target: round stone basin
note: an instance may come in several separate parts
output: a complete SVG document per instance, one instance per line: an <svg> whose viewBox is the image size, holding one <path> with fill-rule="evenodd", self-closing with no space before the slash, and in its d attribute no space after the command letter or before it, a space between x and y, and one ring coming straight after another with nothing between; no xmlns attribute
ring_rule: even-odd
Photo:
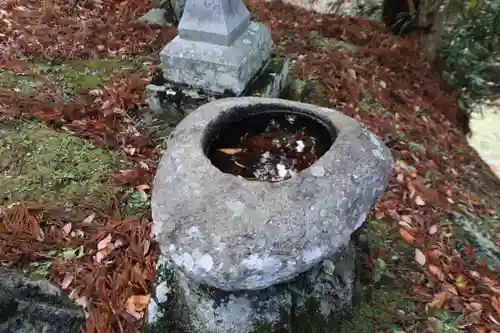
<svg viewBox="0 0 500 333"><path fill-rule="evenodd" d="M357 121L335 110L279 99L240 97L217 100L204 105L188 115L175 129L159 165L153 187L152 208L155 235L163 254L188 278L196 283L203 283L225 291L260 290L281 282L287 281L321 263L349 244L352 232L362 224L373 205L387 185L393 165L393 159L389 150L379 139ZM215 152L221 149L236 149L242 133L249 132L261 134L265 123L278 115L285 117L292 115L301 116L300 123L314 124L309 133L317 137L318 148L317 155L312 164L281 181L257 181L222 171L221 162L216 160ZM290 126L286 133L296 133L297 127Z"/></svg>
<svg viewBox="0 0 500 333"><path fill-rule="evenodd" d="M241 109L222 120L216 121L210 130L206 132L203 139L204 151L214 166L223 172L243 177L248 180L253 180L275 182L286 180L312 165L328 151L336 137L336 129L328 120L317 116L315 114L294 109L279 108L271 109L251 107L247 109Z"/></svg>

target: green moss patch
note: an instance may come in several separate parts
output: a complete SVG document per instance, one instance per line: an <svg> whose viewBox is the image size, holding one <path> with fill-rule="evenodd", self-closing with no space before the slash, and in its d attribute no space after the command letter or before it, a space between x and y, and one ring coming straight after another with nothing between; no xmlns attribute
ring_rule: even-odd
<svg viewBox="0 0 500 333"><path fill-rule="evenodd" d="M56 131L36 122L26 122L22 123L9 123L0 125L0 187L3 193L0 199L0 205L21 200L41 200L48 203L54 203L60 206L70 207L83 201L99 206L108 205L110 200L121 188L107 184L105 177L107 173L118 170L122 163L122 156L118 153L97 148L87 141L62 132Z"/></svg>
<svg viewBox="0 0 500 333"><path fill-rule="evenodd" d="M112 58L108 59L88 60L76 60L70 61L60 64L54 64L47 61L43 62L30 63L28 67L32 71L40 75L40 78L35 78L25 75L19 75L7 69L0 70L0 87L12 89L15 91L32 92L44 86L48 83L51 83L62 89L66 98L70 99L74 97L75 92L82 90L86 90L97 89L101 87L114 75L121 72L136 72L140 70L148 70L141 59Z"/></svg>

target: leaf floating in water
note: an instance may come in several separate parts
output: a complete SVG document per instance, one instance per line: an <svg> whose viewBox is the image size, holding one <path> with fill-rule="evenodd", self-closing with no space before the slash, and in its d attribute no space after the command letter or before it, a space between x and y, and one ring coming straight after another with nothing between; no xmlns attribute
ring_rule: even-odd
<svg viewBox="0 0 500 333"><path fill-rule="evenodd" d="M229 155L233 155L242 151L244 149L240 148L222 148L218 150L225 154Z"/></svg>
<svg viewBox="0 0 500 333"><path fill-rule="evenodd" d="M235 165L239 166L239 167L247 169L245 168L248 168L244 165L236 161L234 161Z"/></svg>

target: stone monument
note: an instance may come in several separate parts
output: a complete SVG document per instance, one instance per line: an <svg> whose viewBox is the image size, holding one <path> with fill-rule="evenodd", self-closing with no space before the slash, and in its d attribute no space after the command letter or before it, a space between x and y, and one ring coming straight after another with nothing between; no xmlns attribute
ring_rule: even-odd
<svg viewBox="0 0 500 333"><path fill-rule="evenodd" d="M233 96L248 95L266 97L278 97L287 84L289 59L271 52L272 42L270 29L264 25L250 20L250 13L241 0L188 0L183 9L183 14L178 27L178 35L164 47L160 54L162 65L161 71L146 89L148 94L148 103L151 110L165 118L170 116L175 123L186 114L203 104L215 99Z"/></svg>
<svg viewBox="0 0 500 333"><path fill-rule="evenodd" d="M394 162L389 149L363 125L338 111L280 99L240 97L218 100L204 105L191 113L178 124L168 144L168 149L161 159L154 182L152 205L155 235L162 252L159 262L156 292L149 309L151 329L164 328L173 312L180 332L207 333L261 333L301 332L326 333L339 317L351 309L355 278L355 254L351 240L352 233L361 226L370 210L387 185ZM287 149L293 153L275 165L279 174L284 175L285 165L296 165L307 156L309 162L282 179L262 180L245 172L255 165L236 158L237 154L249 154L250 148L236 148L247 139L256 146L270 144L280 148L257 155L259 163ZM276 137L269 137L268 127L274 125L276 135L292 140L282 145ZM178 332L170 327L168 331Z"/></svg>

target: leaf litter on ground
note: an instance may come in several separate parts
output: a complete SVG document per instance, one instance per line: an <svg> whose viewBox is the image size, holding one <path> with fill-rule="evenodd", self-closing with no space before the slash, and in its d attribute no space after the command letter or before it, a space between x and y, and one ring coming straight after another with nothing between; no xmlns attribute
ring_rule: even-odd
<svg viewBox="0 0 500 333"><path fill-rule="evenodd" d="M323 101L334 101L342 112L364 123L390 147L397 162L394 175L383 198L377 202L374 213L377 219L393 223L402 239L415 248L414 255L406 264L412 271L411 279L418 281L410 297L427 305L427 309L439 308L462 314L459 324L477 333L500 331L500 270L478 259L475 248L467 246L459 253L452 226L439 224L459 203L480 214L496 215L499 207L490 205L500 202L500 183L456 129L469 130L457 102L460 93L444 82L431 65L417 57L418 41L393 37L381 26L368 20L310 13L276 1L248 0L247 4L262 22L270 26L279 51L285 52L295 60L294 77L308 81L313 81L325 88L321 97ZM53 261L47 265L50 280L59 285L88 311L87 332L135 332L142 322L154 276L157 246L151 235L151 218L148 210L138 219L122 219L117 203L106 212L50 210L36 202L23 202L2 210L0 218L0 264L8 266L24 266L28 261L54 259L48 251L83 251ZM5 1L0 14L0 67L26 75L41 76L29 70L28 62L36 60L46 61L138 55L146 56L175 36L175 28L154 29L135 22L151 5L149 1L129 0L89 1L74 7L70 2L55 0L52 8L43 8L42 1L28 0L23 2ZM158 151L148 133L143 133L126 114L127 109L145 106L144 89L155 71L153 67L149 73L129 76L118 76L105 88L80 93L74 102L64 101L57 86L48 84L34 96L0 88L0 120L32 118L90 140L98 146L122 150L139 165L109 176L117 185L135 188L146 196L153 179ZM312 42L311 35L343 41L358 46L357 56L336 49L326 49ZM439 332L444 323L426 312L421 314ZM361 107L369 94L377 108ZM494 241L500 246L500 229L496 229ZM382 117L376 110L392 111ZM429 174L435 177L430 183L424 179Z"/></svg>

